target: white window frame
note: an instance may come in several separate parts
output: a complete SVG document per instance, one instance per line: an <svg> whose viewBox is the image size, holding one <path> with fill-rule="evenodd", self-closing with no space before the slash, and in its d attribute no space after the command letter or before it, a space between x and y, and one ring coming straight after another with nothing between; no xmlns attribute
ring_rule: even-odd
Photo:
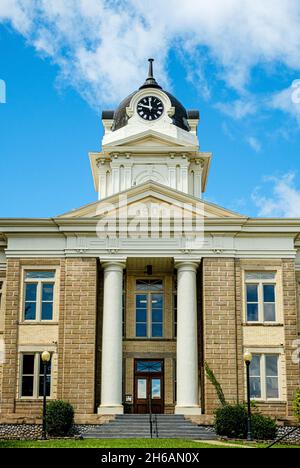
<svg viewBox="0 0 300 468"><path fill-rule="evenodd" d="M53 323L55 320L56 293L57 269L44 267L45 268L24 268L23 273L23 290L22 313L22 322L26 324L29 323ZM25 317L26 291L26 285L31 283L32 284L37 284L36 309L36 315L35 319L31 320L26 320ZM53 284L53 297L52 316L52 320L42 320L42 288L43 284ZM54 272L54 278L26 278L26 273L32 273L34 272L38 273L49 272Z"/></svg>
<svg viewBox="0 0 300 468"><path fill-rule="evenodd" d="M19 394L21 400L40 400L44 397L39 395L39 382L41 373L40 366L40 357L42 352L31 351L21 352L20 357L19 386ZM22 396L23 369L23 355L33 355L34 357L33 392L33 396ZM51 366L51 375L50 392L50 396L47 396L47 399L52 399L53 395L53 355L51 352L51 357L52 361Z"/></svg>
<svg viewBox="0 0 300 468"><path fill-rule="evenodd" d="M274 324L278 323L278 294L277 275L277 271L244 271L244 286L245 308L245 322L248 324ZM248 320L248 312L247 289L247 285L254 285L258 286L258 321L252 321ZM275 321L265 321L264 305L270 303L264 301L264 296L263 287L266 285L273 285L275 293ZM274 273L274 279L247 279L247 274L252 274Z"/></svg>
<svg viewBox="0 0 300 468"><path fill-rule="evenodd" d="M151 280L158 281L162 281L162 291L154 290L150 290L150 289L146 291L138 290L136 285L137 281L148 281L150 278L142 278L138 277L140 278L136 278L135 289L135 299L139 295L146 295L147 297L147 336L142 337L138 337L136 331L137 324L143 322L137 322L136 320L137 316L136 311L136 299L135 302L135 319L134 323L135 327L135 339L140 340L160 340L164 339L165 335L165 329L164 331L165 323L165 283L164 279L160 278L151 278ZM152 322L152 306L150 298L154 294L162 294L163 298L162 323L162 337L152 337L152 324L157 322Z"/></svg>
<svg viewBox="0 0 300 468"><path fill-rule="evenodd" d="M251 397L251 400L259 402L275 402L282 401L282 386L281 381L282 383L281 374L281 355L277 352L262 353L255 351L251 351L254 356L260 356L260 369L261 391L261 398L255 397ZM278 374L277 372L278 388L278 398L271 398L267 397L267 385L266 364L266 356L277 356L277 368Z"/></svg>

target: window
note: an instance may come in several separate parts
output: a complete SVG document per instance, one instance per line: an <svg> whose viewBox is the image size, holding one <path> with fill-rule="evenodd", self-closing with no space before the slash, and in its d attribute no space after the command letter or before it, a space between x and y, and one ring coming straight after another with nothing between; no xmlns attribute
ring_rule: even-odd
<svg viewBox="0 0 300 468"><path fill-rule="evenodd" d="M276 322L276 284L275 280L276 276L274 272L264 272L262 273L246 273L245 279L246 281L246 309L247 322Z"/></svg>
<svg viewBox="0 0 300 468"><path fill-rule="evenodd" d="M254 354L250 367L250 394L252 399L260 399L264 400L279 399L279 355L259 354Z"/></svg>
<svg viewBox="0 0 300 468"><path fill-rule="evenodd" d="M41 357L41 353L28 353L21 355L21 397L26 398L37 398L43 396L43 388L44 370L44 366ZM51 397L51 360L47 365L46 391L46 395Z"/></svg>
<svg viewBox="0 0 300 468"><path fill-rule="evenodd" d="M54 291L55 281L55 271L27 271L25 274L24 297L24 321L49 321L53 320Z"/></svg>
<svg viewBox="0 0 300 468"><path fill-rule="evenodd" d="M138 280L136 284L136 338L159 338L163 337L163 315L164 305L163 284L163 280Z"/></svg>

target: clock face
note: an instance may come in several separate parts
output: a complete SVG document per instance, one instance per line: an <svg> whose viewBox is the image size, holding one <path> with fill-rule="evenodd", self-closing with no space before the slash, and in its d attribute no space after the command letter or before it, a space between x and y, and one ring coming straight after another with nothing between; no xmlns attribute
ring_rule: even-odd
<svg viewBox="0 0 300 468"><path fill-rule="evenodd" d="M143 119L148 121L152 121L156 120L162 116L164 109L163 103L162 102L159 98L151 96L147 96L147 97L142 98L139 102L137 106L137 111L139 116Z"/></svg>

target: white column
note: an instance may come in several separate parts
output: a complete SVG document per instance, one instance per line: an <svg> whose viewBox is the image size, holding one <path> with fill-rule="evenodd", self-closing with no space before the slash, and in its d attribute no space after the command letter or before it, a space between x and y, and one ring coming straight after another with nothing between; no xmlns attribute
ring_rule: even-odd
<svg viewBox="0 0 300 468"><path fill-rule="evenodd" d="M197 313L196 277L198 265L197 263L185 261L187 262L180 262L175 265L178 273L177 308L177 377L177 402L175 410L175 414L196 415L202 413L199 404L198 360Z"/></svg>
<svg viewBox="0 0 300 468"><path fill-rule="evenodd" d="M104 290L103 313L102 361L101 380L101 404L98 410L99 414L123 414L122 395L122 306L123 284L123 271L125 264L117 262L103 263L104 273Z"/></svg>

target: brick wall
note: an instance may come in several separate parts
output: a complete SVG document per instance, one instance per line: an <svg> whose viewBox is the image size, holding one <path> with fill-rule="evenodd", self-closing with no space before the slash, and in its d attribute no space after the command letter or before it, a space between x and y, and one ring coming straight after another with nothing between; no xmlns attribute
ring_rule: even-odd
<svg viewBox="0 0 300 468"><path fill-rule="evenodd" d="M241 371L241 366L239 358L241 354L241 318L237 304L240 299L240 292L238 288L236 291L236 267L234 259L222 258L203 259L203 336L204 358L215 374L223 389L226 399L230 403L235 403L239 401L242 382ZM219 405L215 390L205 375L204 382L204 393L205 413L211 414Z"/></svg>
<svg viewBox="0 0 300 468"><path fill-rule="evenodd" d="M3 367L2 388L1 411L3 413L10 414L15 412L15 399L17 376L17 351L18 327L19 305L20 283L20 260L13 260L11 259L7 261L7 268L5 300L4 338L5 346L5 361Z"/></svg>
<svg viewBox="0 0 300 468"><path fill-rule="evenodd" d="M77 414L93 414L95 409L95 361L96 339L96 329L97 279L97 260L92 258L71 258L65 260L64 276L61 272L61 302L60 313L58 353L60 357L58 373L60 375L61 383L59 390L60 397L72 404Z"/></svg>
<svg viewBox="0 0 300 468"><path fill-rule="evenodd" d="M293 363L292 356L295 351L295 347L293 345L298 338L298 318L297 287L295 269L295 263L293 260L283 259L282 263L283 267L283 298L285 341L286 367L287 377L287 400L288 398L287 415L289 417L293 415L292 401L296 391L300 384L300 380L299 363Z"/></svg>

